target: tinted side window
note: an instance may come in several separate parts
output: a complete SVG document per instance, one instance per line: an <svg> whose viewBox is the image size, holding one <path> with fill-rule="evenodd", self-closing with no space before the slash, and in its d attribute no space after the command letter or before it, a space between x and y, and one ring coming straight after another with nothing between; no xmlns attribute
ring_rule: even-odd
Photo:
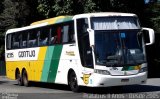
<svg viewBox="0 0 160 99"><path fill-rule="evenodd" d="M38 33L36 33L40 31L33 30L31 31L29 31L29 37L28 46L30 47L34 47L38 46Z"/></svg>
<svg viewBox="0 0 160 99"><path fill-rule="evenodd" d="M53 26L51 28L51 32L50 36L51 34L50 39L50 44L55 44L56 42L57 33L56 32L56 28L57 27Z"/></svg>
<svg viewBox="0 0 160 99"><path fill-rule="evenodd" d="M63 25L62 39L62 43L69 43L74 41L74 26L73 21L71 22L67 22L67 23Z"/></svg>
<svg viewBox="0 0 160 99"><path fill-rule="evenodd" d="M12 38L11 34L8 34L7 37L6 42L6 46L7 50L11 49L11 36Z"/></svg>
<svg viewBox="0 0 160 99"><path fill-rule="evenodd" d="M49 41L49 37L50 29L48 28L42 28L40 31L39 45L42 46L48 45Z"/></svg>
<svg viewBox="0 0 160 99"><path fill-rule="evenodd" d="M15 49L20 47L20 43L21 37L20 33L13 33L12 36L12 46L11 44L13 50L14 49Z"/></svg>
<svg viewBox="0 0 160 99"><path fill-rule="evenodd" d="M52 26L51 37L51 41L50 39L51 44L60 44L61 42L62 28L60 25L54 25Z"/></svg>
<svg viewBox="0 0 160 99"><path fill-rule="evenodd" d="M21 44L21 48L23 48L27 47L28 34L28 33L24 31L23 33L22 31L22 37Z"/></svg>

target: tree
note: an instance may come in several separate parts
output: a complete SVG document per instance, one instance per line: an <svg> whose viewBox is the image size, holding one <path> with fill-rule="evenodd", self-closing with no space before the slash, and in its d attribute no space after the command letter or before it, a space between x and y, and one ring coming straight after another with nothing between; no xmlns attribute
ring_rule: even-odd
<svg viewBox="0 0 160 99"><path fill-rule="evenodd" d="M97 11L96 3L92 0L53 0L55 1L51 0L38 0L39 5L38 6L37 8L39 12L45 16L46 18L62 15L73 15L77 14L82 13L94 12Z"/></svg>
<svg viewBox="0 0 160 99"><path fill-rule="evenodd" d="M53 9L56 13L57 17L59 15L72 15L73 11L72 7L73 3L73 0L55 0L55 5L54 3Z"/></svg>
<svg viewBox="0 0 160 99"><path fill-rule="evenodd" d="M156 33L160 33L160 27L159 29L160 25L160 4L158 3L152 3L154 4L150 4L148 8L147 8L145 12L147 13L145 14L149 17L147 17L149 20L150 25L149 23L150 27L152 27L155 31Z"/></svg>
<svg viewBox="0 0 160 99"><path fill-rule="evenodd" d="M113 0L94 0L94 1L96 5L96 11L103 12L113 11L112 10L111 5L111 1Z"/></svg>
<svg viewBox="0 0 160 99"><path fill-rule="evenodd" d="M4 53L4 35L7 30L11 28L15 28L17 27L24 26L26 25L26 21L25 18L28 14L28 12L25 0L5 0L1 3L0 4L2 5L3 9L1 13L0 14L0 59L4 59L4 57L2 57Z"/></svg>
<svg viewBox="0 0 160 99"><path fill-rule="evenodd" d="M96 5L94 1L92 0L85 0L84 3L84 13L95 12L96 12Z"/></svg>
<svg viewBox="0 0 160 99"><path fill-rule="evenodd" d="M38 4L37 8L38 12L42 15L47 18L55 16L55 13L53 11L53 7L55 3L53 0L38 0L37 4L38 2L37 6Z"/></svg>
<svg viewBox="0 0 160 99"><path fill-rule="evenodd" d="M0 15L3 11L4 7L2 2L4 1L2 0L1 0L0 5L0 10L1 8L0 13Z"/></svg>

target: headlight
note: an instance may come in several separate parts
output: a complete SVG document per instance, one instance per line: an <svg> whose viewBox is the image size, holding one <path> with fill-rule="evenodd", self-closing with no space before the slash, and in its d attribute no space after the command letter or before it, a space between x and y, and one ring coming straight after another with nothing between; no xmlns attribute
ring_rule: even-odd
<svg viewBox="0 0 160 99"><path fill-rule="evenodd" d="M146 72L148 70L147 67L144 67L140 69L139 72L139 73Z"/></svg>
<svg viewBox="0 0 160 99"><path fill-rule="evenodd" d="M100 74L106 75L110 75L110 72L106 70L103 70L95 69L94 72Z"/></svg>

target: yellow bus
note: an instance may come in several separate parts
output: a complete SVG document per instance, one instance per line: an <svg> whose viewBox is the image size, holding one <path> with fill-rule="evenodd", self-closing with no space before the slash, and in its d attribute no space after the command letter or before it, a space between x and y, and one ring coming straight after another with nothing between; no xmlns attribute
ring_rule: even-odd
<svg viewBox="0 0 160 99"><path fill-rule="evenodd" d="M71 90L75 92L79 90L80 86L95 87L123 86L126 85L141 84L146 82L147 78L147 63L146 58L145 45L150 45L154 43L154 33L153 29L146 28L142 28L140 24L136 15L131 13L124 13L105 12L101 13L91 13L81 14L73 16L61 16L32 23L30 26L20 28L10 29L6 32L5 39L5 51L6 69L7 77L11 79L17 79L19 85L23 85L28 86L30 81L41 82L55 83L60 84L65 84L70 86ZM144 31L148 36L149 41L145 43L144 36Z"/></svg>

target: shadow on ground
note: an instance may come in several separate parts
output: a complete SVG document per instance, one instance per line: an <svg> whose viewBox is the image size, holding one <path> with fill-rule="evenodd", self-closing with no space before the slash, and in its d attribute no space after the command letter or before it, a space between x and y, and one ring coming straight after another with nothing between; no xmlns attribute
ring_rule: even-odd
<svg viewBox="0 0 160 99"><path fill-rule="evenodd" d="M0 84L7 83L9 81L0 81Z"/></svg>
<svg viewBox="0 0 160 99"><path fill-rule="evenodd" d="M82 88L82 92L88 93L101 94L108 94L106 93L115 94L130 93L134 93L145 92L151 92L160 91L160 86L156 86L146 85L132 85L130 86L116 87L100 88L88 88L84 90Z"/></svg>
<svg viewBox="0 0 160 99"><path fill-rule="evenodd" d="M147 92L151 92L160 91L160 86L144 85L128 85L130 86L117 87L113 87L99 88L83 87L81 87L80 93L85 93L100 94L106 94L110 93L111 94L117 94L128 93L132 93ZM51 89L66 91L70 91L70 88L66 85L55 84L47 83L42 83L32 82L30 85L30 87L37 87ZM19 86L16 84L15 84L15 85Z"/></svg>

